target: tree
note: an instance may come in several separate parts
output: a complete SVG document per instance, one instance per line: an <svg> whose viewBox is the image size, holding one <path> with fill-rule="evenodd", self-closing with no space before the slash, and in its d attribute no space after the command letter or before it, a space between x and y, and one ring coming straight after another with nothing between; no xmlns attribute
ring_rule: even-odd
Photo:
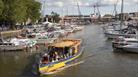
<svg viewBox="0 0 138 77"><path fill-rule="evenodd" d="M55 12L51 12L51 16L53 21L54 22L58 23L60 20L60 16L59 18L60 15L59 14Z"/></svg>
<svg viewBox="0 0 138 77"><path fill-rule="evenodd" d="M2 12L4 8L4 6L2 0L0 0L0 17L2 13Z"/></svg>
<svg viewBox="0 0 138 77"><path fill-rule="evenodd" d="M58 23L61 19L59 14L55 12L52 11L50 15L44 15L46 16L42 19L41 20L42 22L47 21L47 18L49 22L54 22Z"/></svg>
<svg viewBox="0 0 138 77"><path fill-rule="evenodd" d="M35 1L36 0L24 0L26 3L27 9L27 13L26 18L30 18L34 23L38 18L39 20L39 18L41 14L40 12L41 8L41 4L40 3Z"/></svg>
<svg viewBox="0 0 138 77"><path fill-rule="evenodd" d="M13 27L15 27L15 24L18 23L23 23L23 22L25 23L28 19L28 18L32 20L32 22L34 22L39 18L41 14L40 15L41 4L38 2L34 0L0 0L0 14L1 12L0 17L0 22L5 25L8 25L4 23L8 23L9 24ZM2 11L1 9L2 6Z"/></svg>
<svg viewBox="0 0 138 77"><path fill-rule="evenodd" d="M13 11L11 12L13 12L12 19L12 21L13 19L15 23L16 22L21 23L26 21L27 19L26 18L27 12L26 14L27 9L26 2L25 4L24 0L14 0L12 7L11 7Z"/></svg>
<svg viewBox="0 0 138 77"><path fill-rule="evenodd" d="M11 8L13 1L11 0L2 0L3 5L3 9L0 17L0 21L2 25L12 25L13 24L12 21L11 17L13 14Z"/></svg>

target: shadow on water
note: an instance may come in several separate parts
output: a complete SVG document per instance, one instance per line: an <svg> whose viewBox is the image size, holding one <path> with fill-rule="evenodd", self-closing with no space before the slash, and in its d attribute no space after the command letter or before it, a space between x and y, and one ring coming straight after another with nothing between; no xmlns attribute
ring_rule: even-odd
<svg viewBox="0 0 138 77"><path fill-rule="evenodd" d="M37 63L38 65L37 61L38 63L39 55L41 53L32 52L34 53L28 52L22 52L18 51L20 52L1 52L0 55L0 62L2 62L2 64L0 64L0 66L2 66L1 70L0 71L1 75L0 73L0 76L4 77L8 77L6 76L11 77L39 77L39 74L37 70L38 70L37 65L38 67Z"/></svg>
<svg viewBox="0 0 138 77"><path fill-rule="evenodd" d="M23 70L21 76L24 77L38 77L39 76L38 69L38 63L37 63L39 58L39 54L37 53L38 54L34 54L28 57L29 60L27 64Z"/></svg>

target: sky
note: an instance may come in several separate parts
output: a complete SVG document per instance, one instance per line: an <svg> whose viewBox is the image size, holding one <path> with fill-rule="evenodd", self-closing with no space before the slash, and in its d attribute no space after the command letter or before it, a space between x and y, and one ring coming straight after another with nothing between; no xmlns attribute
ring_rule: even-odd
<svg viewBox="0 0 138 77"><path fill-rule="evenodd" d="M78 10L78 8L77 3L78 3L82 15L89 15L94 13L94 7L92 6L97 5L101 5L98 8L101 14L101 15L108 14L114 14L113 12L114 8L114 4L117 4L117 12L120 13L121 4L121 0L40 0L40 1L42 4L42 9L41 11L43 15L49 14L53 11L56 12L62 16L67 15L79 15ZM138 12L138 0L124 0L124 12ZM97 10L96 11L97 13Z"/></svg>

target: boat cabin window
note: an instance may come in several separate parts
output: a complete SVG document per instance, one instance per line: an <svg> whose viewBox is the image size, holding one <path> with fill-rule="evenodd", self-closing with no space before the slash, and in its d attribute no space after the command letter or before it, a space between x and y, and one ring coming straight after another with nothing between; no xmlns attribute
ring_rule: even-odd
<svg viewBox="0 0 138 77"><path fill-rule="evenodd" d="M75 48L73 47L63 47L65 48L61 47L54 47L50 46L52 47L48 47L48 57L47 58L49 59L46 59L50 61L48 62L52 62L55 61L53 62L65 59L72 57L75 53Z"/></svg>

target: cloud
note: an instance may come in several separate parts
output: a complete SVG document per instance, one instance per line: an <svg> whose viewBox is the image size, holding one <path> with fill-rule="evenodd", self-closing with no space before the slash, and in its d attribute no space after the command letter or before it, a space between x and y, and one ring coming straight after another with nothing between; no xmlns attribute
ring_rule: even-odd
<svg viewBox="0 0 138 77"><path fill-rule="evenodd" d="M90 0L45 0L41 0L42 4L45 5L47 6L48 7L58 7L71 6L77 5L77 1L79 5L88 4L88 2L86 2ZM45 4L44 3L44 1L45 1Z"/></svg>
<svg viewBox="0 0 138 77"><path fill-rule="evenodd" d="M56 2L55 5L59 5L57 6L62 7L64 5L63 2Z"/></svg>
<svg viewBox="0 0 138 77"><path fill-rule="evenodd" d="M41 0L41 2L45 1L45 5L48 7L61 7L72 6L76 5L75 6L77 5L77 1L79 5L82 6L86 6L93 5L98 1L99 1L100 4L108 5L112 5L118 2L118 4L121 4L121 0L45 0ZM124 0L124 4L127 5L131 4L138 3L138 0ZM44 6L44 3L43 4Z"/></svg>
<svg viewBox="0 0 138 77"><path fill-rule="evenodd" d="M103 0L103 3L107 3L112 4L116 3L118 0L107 0ZM122 0L119 0L120 1Z"/></svg>
<svg viewBox="0 0 138 77"><path fill-rule="evenodd" d="M123 0L104 0L101 2L111 4L115 4L116 3L121 4L121 1ZM124 0L124 4L127 5L129 5L134 4L138 2L138 0Z"/></svg>
<svg viewBox="0 0 138 77"><path fill-rule="evenodd" d="M42 4L45 5L47 7L60 7L64 6L64 3L62 1L59 1L55 2L46 2Z"/></svg>
<svg viewBox="0 0 138 77"><path fill-rule="evenodd" d="M134 0L135 3L138 4L138 0Z"/></svg>

